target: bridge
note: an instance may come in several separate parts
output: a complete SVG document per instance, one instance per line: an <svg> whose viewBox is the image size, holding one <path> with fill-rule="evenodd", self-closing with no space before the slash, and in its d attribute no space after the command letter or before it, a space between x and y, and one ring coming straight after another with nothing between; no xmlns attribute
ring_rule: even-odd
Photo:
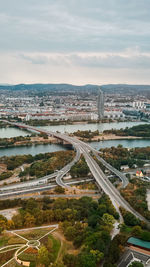
<svg viewBox="0 0 150 267"><path fill-rule="evenodd" d="M81 154L83 154L89 168L95 179L98 186L100 190L102 189L110 198L117 211L119 212L119 208L120 206L124 208L128 211L135 215L138 218L148 224L149 224L148 220L146 220L143 216L133 209L127 201L122 197L120 193L113 185L108 179L97 163L92 156L91 153L95 153L95 154L100 161L109 169L117 175L118 173L118 175L122 181L124 187L128 182L123 174L123 176L115 169L96 154L97 152L87 144L81 141L74 137L71 137L65 134L57 133L41 129L23 124L9 122L5 121L7 123L11 124L11 125L23 128L33 131L37 131L37 132L46 134L49 136L53 136L53 137L61 139L71 144L76 152L76 155L72 162L71 162L67 165L60 171L58 173L56 176L56 180L57 184L63 187L66 187L66 185L63 181L63 177L80 158ZM7 188L8 188L9 191L9 185Z"/></svg>

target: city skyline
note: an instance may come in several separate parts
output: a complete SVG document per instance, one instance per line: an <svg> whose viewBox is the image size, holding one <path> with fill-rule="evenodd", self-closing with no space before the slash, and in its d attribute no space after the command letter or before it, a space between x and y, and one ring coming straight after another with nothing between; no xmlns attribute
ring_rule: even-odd
<svg viewBox="0 0 150 267"><path fill-rule="evenodd" d="M104 118L104 95L102 90L101 89L100 87L98 90L98 119L100 120Z"/></svg>

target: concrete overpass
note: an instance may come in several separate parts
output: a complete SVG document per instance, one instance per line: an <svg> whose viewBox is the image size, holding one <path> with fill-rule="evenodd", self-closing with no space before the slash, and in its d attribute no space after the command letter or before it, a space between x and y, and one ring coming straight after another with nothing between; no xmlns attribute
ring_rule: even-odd
<svg viewBox="0 0 150 267"><path fill-rule="evenodd" d="M132 208L129 204L120 194L120 193L112 184L107 178L97 163L93 158L89 152L93 152L93 149L87 144L73 137L68 136L64 134L56 133L30 126L22 124L15 123L4 121L18 127L24 128L29 130L47 134L47 135L55 137L63 140L72 144L72 145L76 151L76 155L75 159L61 170L61 174L59 173L56 178L56 182L61 186L66 187L66 186L62 179L64 175L68 172L73 165L73 164L79 160L81 153L83 154L92 174L93 174L99 188L101 188L110 198L117 211L119 212L119 207L121 206L132 213L138 218L148 224L150 223L140 214Z"/></svg>

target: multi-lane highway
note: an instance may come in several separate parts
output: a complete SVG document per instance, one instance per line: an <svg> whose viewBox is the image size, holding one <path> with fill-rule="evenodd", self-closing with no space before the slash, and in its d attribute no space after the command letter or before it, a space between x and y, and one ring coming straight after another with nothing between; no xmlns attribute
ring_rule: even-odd
<svg viewBox="0 0 150 267"><path fill-rule="evenodd" d="M120 193L112 184L107 178L97 163L92 156L91 153L93 150L90 146L74 137L71 137L67 135L48 131L38 128L30 126L23 124L19 124L10 122L10 124L33 131L42 132L40 133L45 133L50 136L53 136L64 141L69 143L73 146L76 151L76 155L73 161L71 162L67 165L60 171L56 177L56 182L61 186L66 187L66 185L63 181L63 177L78 160L79 160L81 153L83 154L91 172L97 183L98 187L102 189L110 198L116 209L117 210L119 211L119 207L121 206L132 213L141 220L142 220L149 224L149 223L145 218L132 208L129 204L120 194ZM115 171L116 172L113 167L108 164L104 161L97 155L98 159L99 160L109 169L113 172ZM123 182L123 186L124 186L128 183L127 178L124 177L119 174L120 175L118 175Z"/></svg>
<svg viewBox="0 0 150 267"><path fill-rule="evenodd" d="M30 187L24 185L24 187L18 187L13 186L10 188L7 187L6 189L4 186L4 188L0 190L0 199L5 199L9 197L11 197L23 195L29 193L40 192L50 190L56 187L58 185L54 182L50 182L52 183L30 186ZM71 180L63 182L63 184L65 187L69 187L75 184L83 183L87 182L92 181L94 180L91 178L86 178L88 179L72 180ZM82 190L77 190L80 191L84 191Z"/></svg>
<svg viewBox="0 0 150 267"><path fill-rule="evenodd" d="M89 150L93 152L93 153L96 157L104 166L118 177L119 177L122 182L122 186L120 187L125 188L128 184L129 182L125 174L121 173L120 171L116 169L108 163L101 157L99 156L100 152L90 146L91 145L86 144L87 150L89 147ZM85 145L85 143L81 141L79 141L80 143Z"/></svg>
<svg viewBox="0 0 150 267"><path fill-rule="evenodd" d="M70 170L73 165L77 162L79 161L80 157L81 154L79 149L78 146L74 146L74 148L76 151L76 155L72 162L71 162L62 169L61 170L58 174L56 178L56 183L61 186L63 187L67 187L65 186L69 187L69 185L64 184L63 180L62 179Z"/></svg>

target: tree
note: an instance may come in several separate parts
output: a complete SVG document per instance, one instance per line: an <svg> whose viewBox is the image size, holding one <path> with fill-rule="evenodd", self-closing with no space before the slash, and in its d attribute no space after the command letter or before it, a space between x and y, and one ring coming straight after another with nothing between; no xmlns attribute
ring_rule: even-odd
<svg viewBox="0 0 150 267"><path fill-rule="evenodd" d="M2 215L0 215L0 229L2 230L6 229L7 225L7 219Z"/></svg>
<svg viewBox="0 0 150 267"><path fill-rule="evenodd" d="M77 260L77 265L75 266L80 267L96 267L97 263L96 265L96 259L95 255L92 254L88 252L82 252L78 255Z"/></svg>
<svg viewBox="0 0 150 267"><path fill-rule="evenodd" d="M53 264L52 267L65 267L65 265L61 262L57 262Z"/></svg>
<svg viewBox="0 0 150 267"><path fill-rule="evenodd" d="M78 234L74 239L73 244L75 247L75 248L79 248L81 246L84 239L84 232L82 232L82 234L81 232L79 236Z"/></svg>
<svg viewBox="0 0 150 267"><path fill-rule="evenodd" d="M55 209L54 212L54 216L56 221L62 221L64 217L63 214L64 216L63 211L64 210L59 209Z"/></svg>
<svg viewBox="0 0 150 267"><path fill-rule="evenodd" d="M144 266L141 262L137 261L132 262L129 266L130 267L144 267Z"/></svg>
<svg viewBox="0 0 150 267"><path fill-rule="evenodd" d="M76 212L76 210L68 208L64 210L64 219L68 221L70 221L75 218Z"/></svg>
<svg viewBox="0 0 150 267"><path fill-rule="evenodd" d="M144 161L140 160L137 160L136 163L139 168L142 168L144 164Z"/></svg>
<svg viewBox="0 0 150 267"><path fill-rule="evenodd" d="M88 219L88 225L94 228L95 228L99 220L100 219L98 215L95 214L91 215Z"/></svg>
<svg viewBox="0 0 150 267"><path fill-rule="evenodd" d="M34 262L30 262L30 263L29 267L36 267L36 263Z"/></svg>
<svg viewBox="0 0 150 267"><path fill-rule="evenodd" d="M145 241L150 241L150 232L147 231L143 231L141 234L141 238Z"/></svg>
<svg viewBox="0 0 150 267"><path fill-rule="evenodd" d="M43 218L44 222L49 222L47 223L54 221L54 214L53 210L44 210L43 213Z"/></svg>
<svg viewBox="0 0 150 267"><path fill-rule="evenodd" d="M46 267L48 266L50 262L49 258L49 254L47 248L45 246L41 246L41 247L38 251L38 262L42 264Z"/></svg>
<svg viewBox="0 0 150 267"><path fill-rule="evenodd" d="M8 220L7 223L7 229L14 229L14 222L12 220Z"/></svg>
<svg viewBox="0 0 150 267"><path fill-rule="evenodd" d="M142 232L142 230L140 226L137 225L133 227L132 230L132 235L140 237Z"/></svg>
<svg viewBox="0 0 150 267"><path fill-rule="evenodd" d="M129 168L132 168L135 163L135 160L133 159L128 159L128 164Z"/></svg>
<svg viewBox="0 0 150 267"><path fill-rule="evenodd" d="M37 202L35 199L32 198L27 201L26 209L30 212L31 212L36 208L38 207Z"/></svg>
<svg viewBox="0 0 150 267"><path fill-rule="evenodd" d="M25 220L24 225L27 227L31 227L35 225L35 220L34 216L29 213L27 213L25 217Z"/></svg>
<svg viewBox="0 0 150 267"><path fill-rule="evenodd" d="M21 228L23 225L23 216L22 218L21 214L16 214L18 215L14 215L12 218L12 220L14 224L15 228Z"/></svg>
<svg viewBox="0 0 150 267"><path fill-rule="evenodd" d="M103 214L103 215L102 219L105 224L112 225L114 224L115 220L113 216L107 213Z"/></svg>
<svg viewBox="0 0 150 267"><path fill-rule="evenodd" d="M70 226L66 228L68 229L65 230L65 237L68 238L66 239L70 241L73 240L76 234L76 231L74 226Z"/></svg>
<svg viewBox="0 0 150 267"><path fill-rule="evenodd" d="M127 211L125 214L124 216L123 214L124 221L126 225L131 226L135 226L140 224L140 222L138 218L135 217L137 216L135 216L131 213Z"/></svg>
<svg viewBox="0 0 150 267"><path fill-rule="evenodd" d="M74 267L76 262L76 257L74 255L70 254L65 254L63 258L63 263L64 261L65 266L70 267Z"/></svg>
<svg viewBox="0 0 150 267"><path fill-rule="evenodd" d="M37 225L41 225L42 224L44 220L43 215L43 210L42 212L39 208L35 208L32 212L33 217L34 215L35 221L36 226Z"/></svg>
<svg viewBox="0 0 150 267"><path fill-rule="evenodd" d="M65 193L65 189L63 187L59 186L57 186L54 191L59 194L64 194Z"/></svg>
<svg viewBox="0 0 150 267"><path fill-rule="evenodd" d="M96 256L96 261L97 263L101 261L104 257L104 253L103 253L98 250L90 250L90 252L95 258Z"/></svg>
<svg viewBox="0 0 150 267"><path fill-rule="evenodd" d="M104 216L102 215L107 212L107 208L105 204L100 204L98 207L98 212L100 216Z"/></svg>
<svg viewBox="0 0 150 267"><path fill-rule="evenodd" d="M107 259L104 264L103 267L116 267L116 264L113 264Z"/></svg>

